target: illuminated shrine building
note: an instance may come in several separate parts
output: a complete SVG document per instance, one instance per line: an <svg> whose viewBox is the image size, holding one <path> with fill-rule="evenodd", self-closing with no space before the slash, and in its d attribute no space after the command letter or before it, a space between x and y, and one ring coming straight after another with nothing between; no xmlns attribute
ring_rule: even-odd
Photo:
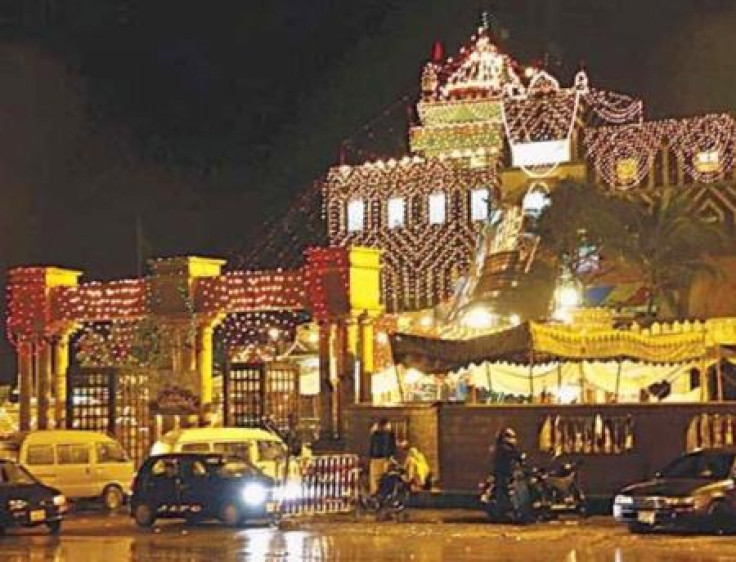
<svg viewBox="0 0 736 562"><path fill-rule="evenodd" d="M382 291L388 312L414 310L436 305L453 294L457 280L469 270L478 237L491 209L501 201L522 205L527 213L536 213L551 188L563 178L584 181L623 193L646 196L647 191L674 184L691 191L697 207L729 223L736 223L736 189L732 186L735 124L731 115L707 115L681 120L643 121L643 103L629 96L596 89L582 70L565 86L544 70L522 67L496 47L487 29L483 27L455 57L427 62L421 75L421 98L416 105L420 123L408 131L411 153L400 159L332 167L324 184L324 202L331 245L362 245L383 249Z"/></svg>

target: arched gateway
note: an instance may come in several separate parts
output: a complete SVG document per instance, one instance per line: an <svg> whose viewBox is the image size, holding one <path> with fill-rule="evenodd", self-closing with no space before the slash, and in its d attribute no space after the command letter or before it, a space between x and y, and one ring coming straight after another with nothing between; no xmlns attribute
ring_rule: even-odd
<svg viewBox="0 0 736 562"><path fill-rule="evenodd" d="M356 376L363 382L356 396L363 399L369 396L372 365L372 322L381 312L379 301L379 250L355 247L350 248L313 248L306 251L305 266L295 270L223 272L224 260L189 256L151 260L148 278L78 283L83 272L47 266L15 268L9 272L7 334L18 353L18 378L20 398L20 429L25 430L32 426L32 407L35 402L38 429L54 426L84 427L90 416L103 415L106 429L145 422L147 414L138 405L171 408L202 414L213 406L213 330L238 314L296 313L319 324L321 406L324 431L333 431L335 402L354 403ZM108 338L107 359L110 368L70 369L70 341L86 326L104 323ZM84 389L76 393L67 390L68 383ZM76 354L85 352L84 346L77 346ZM225 395L224 411L231 408Z"/></svg>

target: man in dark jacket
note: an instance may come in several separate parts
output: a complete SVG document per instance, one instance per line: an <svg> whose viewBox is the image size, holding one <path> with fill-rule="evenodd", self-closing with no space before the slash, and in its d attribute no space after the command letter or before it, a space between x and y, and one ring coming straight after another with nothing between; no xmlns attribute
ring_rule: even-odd
<svg viewBox="0 0 736 562"><path fill-rule="evenodd" d="M370 437L368 457L369 457L369 491L372 496L378 491L381 476L386 472L389 461L396 453L396 437L387 419L383 418L373 427Z"/></svg>
<svg viewBox="0 0 736 562"><path fill-rule="evenodd" d="M494 483L494 495L499 511L503 513L512 508L509 490L513 480L514 473L519 467L524 457L519 450L515 431L512 428L508 427L500 431L497 437L495 446L493 467Z"/></svg>

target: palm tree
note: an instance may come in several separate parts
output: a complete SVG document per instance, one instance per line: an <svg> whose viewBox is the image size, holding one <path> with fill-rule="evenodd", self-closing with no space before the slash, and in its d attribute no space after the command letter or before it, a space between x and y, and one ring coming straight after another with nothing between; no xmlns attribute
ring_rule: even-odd
<svg viewBox="0 0 736 562"><path fill-rule="evenodd" d="M571 181L562 181L550 195L550 203L544 210L537 221L537 231L540 235L542 252L555 266L558 271L567 271L580 286L585 287L605 272L602 268L587 267L593 257L608 254L607 247L618 245L617 237L621 235L622 224L621 219L623 202L618 198L607 193L595 186Z"/></svg>
<svg viewBox="0 0 736 562"><path fill-rule="evenodd" d="M638 268L642 274L648 292L647 303L647 313L650 317L655 315L655 305L657 301L664 302L677 314L687 314L688 293L694 279L701 274L718 275L718 270L708 258L719 252L726 243L725 228L714 219L704 218L694 207L692 199L685 190L666 188L655 195L651 202L637 201L624 201L617 209L618 219L623 227L620 235L608 241L608 247L613 249L620 259Z"/></svg>

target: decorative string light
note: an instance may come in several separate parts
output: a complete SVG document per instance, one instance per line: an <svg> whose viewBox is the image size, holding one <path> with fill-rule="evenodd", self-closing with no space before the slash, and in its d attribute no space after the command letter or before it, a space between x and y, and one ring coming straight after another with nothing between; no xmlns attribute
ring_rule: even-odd
<svg viewBox="0 0 736 562"><path fill-rule="evenodd" d="M736 137L736 124L732 116L725 114L713 114L679 120L663 120L630 125L602 127L588 130L585 139L587 156L591 159L596 171L608 186L627 189L641 184L653 170L654 161L661 152L669 152L687 176L681 179L685 182L713 183L722 180L733 167L733 154ZM664 170L663 174L668 174L670 170Z"/></svg>

